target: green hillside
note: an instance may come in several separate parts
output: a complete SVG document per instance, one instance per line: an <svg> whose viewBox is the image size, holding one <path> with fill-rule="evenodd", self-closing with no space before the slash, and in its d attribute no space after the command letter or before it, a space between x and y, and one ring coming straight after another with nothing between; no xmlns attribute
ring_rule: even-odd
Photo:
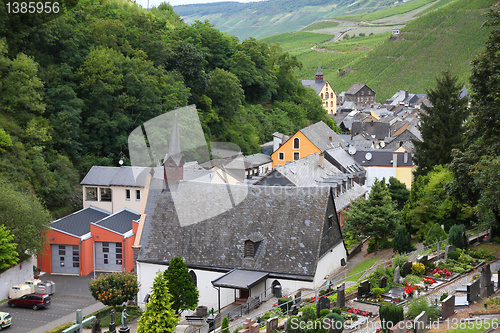
<svg viewBox="0 0 500 333"><path fill-rule="evenodd" d="M390 40L390 33L361 37L318 45L324 52L312 50L308 41L300 48L290 35L276 36L268 39L280 42L283 48L288 49L303 63L302 69L298 71L298 76L303 79L314 77L319 61L326 78L338 92L346 90L354 83L359 82L367 84L377 92L377 101L383 101L389 97L398 89L407 89L416 93L422 93L435 82L435 78L444 70L449 70L458 76L466 86L470 72L469 63L481 50L489 30L480 28L485 19L483 15L487 9L497 2L493 0L458 0L452 1L442 0L434 4L438 9L430 11L407 23L398 39Z"/></svg>

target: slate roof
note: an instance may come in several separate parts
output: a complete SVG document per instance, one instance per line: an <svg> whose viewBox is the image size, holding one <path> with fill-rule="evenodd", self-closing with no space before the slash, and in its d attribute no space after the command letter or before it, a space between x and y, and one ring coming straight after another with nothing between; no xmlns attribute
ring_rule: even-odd
<svg viewBox="0 0 500 333"><path fill-rule="evenodd" d="M340 171L347 173L355 173L364 170L356 161L352 156L347 153L344 149L340 148L330 149L325 151L325 158L329 160L331 159L335 160L340 167Z"/></svg>
<svg viewBox="0 0 500 333"><path fill-rule="evenodd" d="M304 128L299 131L304 135L321 151L323 151L327 149L341 146L342 147L346 147L347 143L336 133L327 125L322 121L319 122ZM332 139L330 142L330 137Z"/></svg>
<svg viewBox="0 0 500 333"><path fill-rule="evenodd" d="M272 162L272 158L268 155L260 153L257 153L252 155L244 156L244 162L249 164L252 167L259 166L268 163Z"/></svg>
<svg viewBox="0 0 500 333"><path fill-rule="evenodd" d="M349 206L352 202L353 201L363 196L368 192L368 188L365 186L361 186L355 182L354 182L352 187L338 196L334 198L337 212L340 212Z"/></svg>
<svg viewBox="0 0 500 333"><path fill-rule="evenodd" d="M55 221L51 223L50 227L55 230L70 234L76 237L81 237L86 234L90 232L90 223L98 221L110 215L110 213L104 211L94 207L90 206Z"/></svg>
<svg viewBox="0 0 500 333"><path fill-rule="evenodd" d="M313 88L316 92L318 94L320 93L327 81L309 80L301 80L301 82L303 86Z"/></svg>
<svg viewBox="0 0 500 333"><path fill-rule="evenodd" d="M175 256L181 256L188 267L227 271L234 269L242 269L268 272L277 275L303 279L309 281L313 279L320 256L331 248L343 242L339 227L329 228L325 227L325 218L328 207L333 206L329 188L273 187L257 186L205 184L193 184L189 182L181 182L177 193L162 190L156 186L150 191L146 208L146 216L140 242L142 248L137 261L158 264L166 264ZM263 239L258 247L254 258L244 258L244 243L256 232L260 233ZM247 191L247 196L238 204L233 207L224 208L224 196L229 192L238 197L242 191ZM193 223L180 223L181 209L188 209L194 218L199 217L212 216ZM220 214L213 216L212 211L222 209ZM200 198L210 201L205 203Z"/></svg>
<svg viewBox="0 0 500 333"><path fill-rule="evenodd" d="M132 221L136 221L140 218L139 214L126 208L122 210L106 217L92 224L108 229L122 235L126 233L132 229Z"/></svg>
<svg viewBox="0 0 500 333"><path fill-rule="evenodd" d="M346 95L354 95L362 89L365 85L366 84L355 83L346 91Z"/></svg>
<svg viewBox="0 0 500 333"><path fill-rule="evenodd" d="M371 136L372 139L383 140L385 137L390 136L390 127L391 127L389 123L379 122L353 122L352 127L351 133L353 137L359 134L365 133Z"/></svg>
<svg viewBox="0 0 500 333"><path fill-rule="evenodd" d="M393 151L382 149L366 149L358 148L356 152L353 157L359 164L365 167L378 166L391 167L394 165L390 162L393 160L393 154L397 154L397 167L403 166L410 167L414 166L411 153L407 153L407 161L408 162L404 163L404 153L394 153ZM366 157L367 152L371 153L372 157L369 161Z"/></svg>
<svg viewBox="0 0 500 333"><path fill-rule="evenodd" d="M83 185L110 186L120 186L143 187L145 186L146 177L151 169L147 167L139 167L125 166L117 167L97 166L93 166L91 168L80 184Z"/></svg>

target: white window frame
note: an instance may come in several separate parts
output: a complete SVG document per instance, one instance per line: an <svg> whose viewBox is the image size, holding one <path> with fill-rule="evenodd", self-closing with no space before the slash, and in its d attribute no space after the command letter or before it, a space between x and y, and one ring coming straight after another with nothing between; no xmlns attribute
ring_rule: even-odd
<svg viewBox="0 0 500 333"><path fill-rule="evenodd" d="M284 161L285 157L285 153L283 152L279 152L278 155L278 160L283 161Z"/></svg>
<svg viewBox="0 0 500 333"><path fill-rule="evenodd" d="M293 149L296 150L294 149L300 149L300 138L296 137L295 139L294 137L293 144ZM298 146L297 148L295 147L295 143L296 141L298 142Z"/></svg>
<svg viewBox="0 0 500 333"><path fill-rule="evenodd" d="M295 161L300 160L300 153L299 151L295 151L294 153L293 151L293 160ZM298 157L296 160L295 156L298 155Z"/></svg>

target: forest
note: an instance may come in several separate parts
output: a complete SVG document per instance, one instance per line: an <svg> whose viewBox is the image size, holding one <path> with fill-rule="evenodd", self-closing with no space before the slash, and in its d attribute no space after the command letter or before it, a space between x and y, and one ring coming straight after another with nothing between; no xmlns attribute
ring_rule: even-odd
<svg viewBox="0 0 500 333"><path fill-rule="evenodd" d="M242 41L216 29L207 22L184 23L168 3L147 11L132 2L124 0L81 0L77 2L65 1L58 15L14 14L8 12L0 5L0 183L8 187L9 198L0 199L0 219L14 234L19 252L38 249L42 244L22 244L12 222L18 213L11 203L18 197L35 201L36 213L29 214L39 222L38 227L45 226L53 218L63 216L80 208L81 198L79 182L92 165L116 166L123 156L127 165L127 138L132 130L146 121L175 108L196 104L207 141L234 142L247 154L260 152L259 145L270 140L273 132L291 133L313 122L323 120L331 126L335 126L322 108L320 99L312 89L304 88L293 72L302 66L298 59L284 51L276 44L269 44L252 39Z"/></svg>

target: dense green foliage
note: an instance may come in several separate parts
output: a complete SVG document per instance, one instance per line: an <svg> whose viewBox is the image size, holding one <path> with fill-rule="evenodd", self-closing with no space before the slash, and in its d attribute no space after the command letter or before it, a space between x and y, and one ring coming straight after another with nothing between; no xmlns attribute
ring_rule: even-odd
<svg viewBox="0 0 500 333"><path fill-rule="evenodd" d="M441 309L434 305L430 305L425 297L420 297L408 303L408 309L407 313L408 319L412 320L416 318L422 311L426 311L430 321L435 321L440 317L441 313Z"/></svg>
<svg viewBox="0 0 500 333"><path fill-rule="evenodd" d="M223 333L229 333L229 328L228 330L229 325L229 321L227 316L225 316L222 321L221 328L220 332Z"/></svg>
<svg viewBox="0 0 500 333"><path fill-rule="evenodd" d="M416 249L415 248L412 243L410 234L407 230L405 226L399 226L396 230L393 240L392 244L393 246L393 251L396 253L406 253L411 252Z"/></svg>
<svg viewBox="0 0 500 333"><path fill-rule="evenodd" d="M500 11L496 9L490 12L485 27L492 27L491 33L486 42L486 47L474 60L472 64L471 87L471 111L473 115L466 124L465 143L465 148L454 151L451 169L454 174L454 180L452 188L452 194L461 201L473 205L478 204L480 211L485 218L486 222L496 222L496 228L500 231L500 198L498 189L500 185L500 117L500 105L499 90L500 84Z"/></svg>
<svg viewBox="0 0 500 333"><path fill-rule="evenodd" d="M403 307L395 305L381 305L379 311L380 318L382 327L385 333L387 332L398 323L404 319Z"/></svg>
<svg viewBox="0 0 500 333"><path fill-rule="evenodd" d="M19 256L16 250L17 244L13 242L14 236L10 232L4 225L0 224L0 271L10 267L18 263L19 259Z"/></svg>
<svg viewBox="0 0 500 333"><path fill-rule="evenodd" d="M467 244L465 232L465 226L462 224L458 225L455 225L450 228L449 233L449 243L456 246L458 248L462 249L466 248L468 244Z"/></svg>
<svg viewBox="0 0 500 333"><path fill-rule="evenodd" d="M341 314L336 312L333 312L325 316L325 319L329 320L328 325L329 323L330 328L330 332L335 333L341 333L344 329L344 320Z"/></svg>
<svg viewBox="0 0 500 333"><path fill-rule="evenodd" d="M167 333L174 332L179 318L175 314L175 312L172 308L171 296L167 286L167 281L163 273L161 273L156 275L153 284L149 302L145 304L146 309L139 320L138 323L137 333Z"/></svg>
<svg viewBox="0 0 500 333"><path fill-rule="evenodd" d="M411 189L410 196L402 212L402 216L401 221L412 235L416 235L419 240L424 240L430 228L436 223L445 226L445 230L448 230L457 223L464 223L470 224L473 219L474 211L471 207L459 203L459 201L447 194L445 186L453 180L453 175L449 170L441 166L437 166L425 176L418 176L414 181Z"/></svg>
<svg viewBox="0 0 500 333"><path fill-rule="evenodd" d="M392 234L399 221L399 214L392 199L389 191L385 184L384 180L376 180L371 189L368 200L360 199L353 203L353 208L346 213L345 227L347 231L368 236L372 236L375 240L375 251L378 251L378 239L384 239Z"/></svg>
<svg viewBox="0 0 500 333"><path fill-rule="evenodd" d="M440 241L444 240L448 238L448 235L438 223L434 223L430 228L425 237L424 241L424 245L429 245L434 244Z"/></svg>
<svg viewBox="0 0 500 333"><path fill-rule="evenodd" d="M468 99L459 97L462 87L457 78L453 76L448 72L444 72L441 77L437 79L437 83L435 88L427 90L427 95L432 106L423 105L424 112L420 114L421 119L420 128L419 126L423 141L415 140L411 140L415 146L414 160L417 167L415 175L424 175L431 171L434 166L447 164L452 161L451 153L452 149L459 147L463 139L463 124L468 115L467 106Z"/></svg>
<svg viewBox="0 0 500 333"><path fill-rule="evenodd" d="M178 313L188 309L194 310L198 304L199 294L197 287L194 285L192 277L189 273L187 266L180 257L174 257L169 261L168 269L164 271L164 276L167 281L167 285L169 292L172 296L172 308Z"/></svg>
<svg viewBox="0 0 500 333"><path fill-rule="evenodd" d="M93 297L105 305L115 307L135 298L139 290L139 285L136 274L130 273L111 273L109 274L105 274L91 280L89 287L90 292Z"/></svg>
<svg viewBox="0 0 500 333"><path fill-rule="evenodd" d="M392 200L396 202L397 208L401 211L408 200L410 195L410 191L406 188L406 185L394 177L390 177L389 179L389 183L387 186L391 195Z"/></svg>

